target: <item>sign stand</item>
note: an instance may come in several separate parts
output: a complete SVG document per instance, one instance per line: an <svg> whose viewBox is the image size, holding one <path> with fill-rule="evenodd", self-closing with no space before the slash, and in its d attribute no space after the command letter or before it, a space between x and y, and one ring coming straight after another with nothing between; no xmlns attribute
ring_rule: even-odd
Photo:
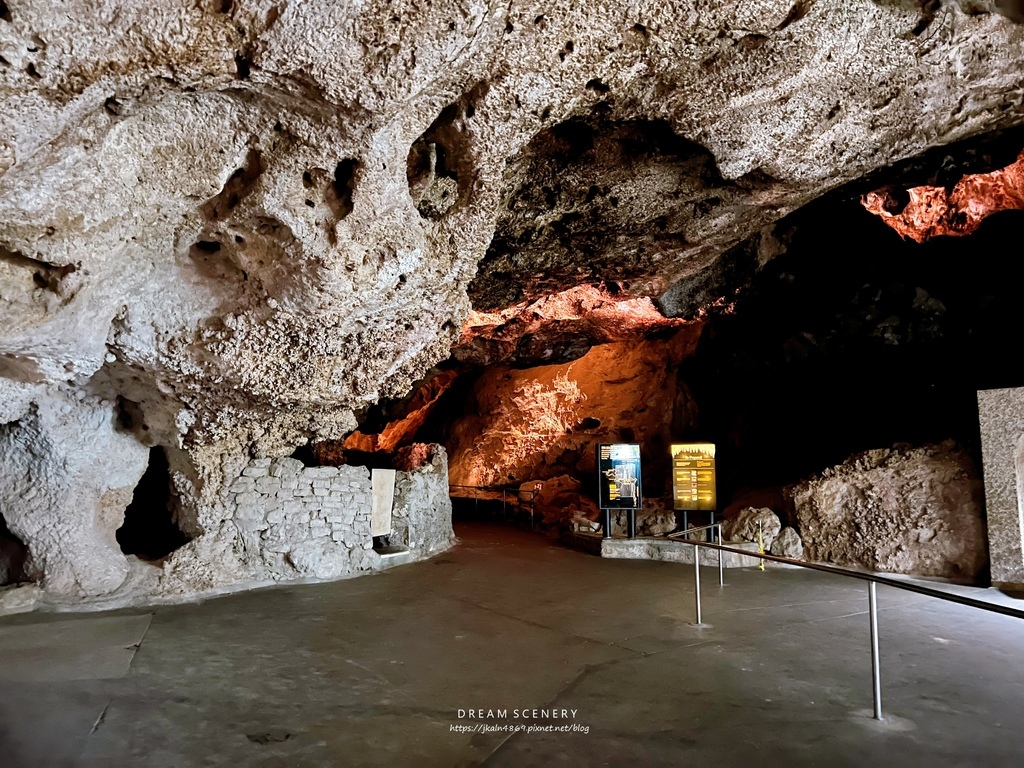
<svg viewBox="0 0 1024 768"><path fill-rule="evenodd" d="M642 507L642 498L640 452L638 444L599 444L596 448L597 457L599 507L602 512L602 532L604 540L612 538L611 527L611 510L626 510L628 514L628 538L636 538L636 511Z"/></svg>

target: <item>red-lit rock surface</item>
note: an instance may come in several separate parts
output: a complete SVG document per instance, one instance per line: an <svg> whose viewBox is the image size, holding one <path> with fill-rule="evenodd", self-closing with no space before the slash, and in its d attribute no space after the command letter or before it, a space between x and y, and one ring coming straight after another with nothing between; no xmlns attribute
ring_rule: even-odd
<svg viewBox="0 0 1024 768"><path fill-rule="evenodd" d="M595 470L594 446L599 442L638 441L651 455L644 462L652 477L668 476L656 470L659 460L667 464L668 444L695 421L695 407L677 369L682 360L694 351L700 330L686 327L669 339L631 341L597 346L575 362L524 369L491 368L476 383L467 414L455 422L448 445L452 485L496 485L568 475L578 478L590 478Z"/></svg>
<svg viewBox="0 0 1024 768"><path fill-rule="evenodd" d="M1009 210L1024 210L1024 150L1016 162L1002 169L990 173L965 175L951 191L935 186L921 186L908 189L910 200L898 213L893 211L900 206L891 189L883 189L868 193L861 201L865 208L880 217L903 237L922 242L941 235L961 236L973 233L985 218L997 212Z"/></svg>
<svg viewBox="0 0 1024 768"><path fill-rule="evenodd" d="M431 460L438 444L414 443L395 450L393 457L394 468L400 471L410 472L427 465Z"/></svg>
<svg viewBox="0 0 1024 768"><path fill-rule="evenodd" d="M581 357L594 345L642 339L658 332L685 326L688 321L664 317L649 298L631 298L615 295L605 287L583 285L530 302L524 302L500 311L490 312L471 311L452 355L461 362L484 366L515 362L521 365L563 362Z"/></svg>
<svg viewBox="0 0 1024 768"><path fill-rule="evenodd" d="M357 430L345 439L343 445L344 450L351 450L369 453L378 452L390 453L399 447L411 442L440 398L458 377L458 371L448 370L440 373L422 384L403 407L401 417L388 423L380 433L367 434Z"/></svg>

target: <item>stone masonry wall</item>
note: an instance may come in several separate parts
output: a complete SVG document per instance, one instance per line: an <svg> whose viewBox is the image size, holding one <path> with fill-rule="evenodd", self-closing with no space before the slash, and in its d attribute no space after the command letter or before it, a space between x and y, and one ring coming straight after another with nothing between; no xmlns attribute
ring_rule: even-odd
<svg viewBox="0 0 1024 768"><path fill-rule="evenodd" d="M265 577L274 579L308 577L326 579L373 568L372 539L370 532L371 493L370 472L366 467L306 467L295 458L253 459L229 487L235 506L233 519L241 540L244 560L255 566Z"/></svg>
<svg viewBox="0 0 1024 768"><path fill-rule="evenodd" d="M308 467L293 458L252 459L228 488L234 512L231 520L238 532L240 560L260 579L282 580L300 578L330 579L380 568L383 562L373 549L370 521L372 488L370 470L360 466ZM408 547L415 556L427 556L447 548L454 541L444 448L436 447L430 463L410 472L396 472L392 543Z"/></svg>

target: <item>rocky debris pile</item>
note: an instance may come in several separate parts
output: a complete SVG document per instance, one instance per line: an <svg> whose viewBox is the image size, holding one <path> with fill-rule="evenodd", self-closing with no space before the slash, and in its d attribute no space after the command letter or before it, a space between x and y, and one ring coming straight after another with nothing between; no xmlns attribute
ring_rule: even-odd
<svg viewBox="0 0 1024 768"><path fill-rule="evenodd" d="M808 558L880 571L968 580L975 580L986 566L987 552L980 479L970 457L949 440L941 444L918 447L898 445L890 449L870 450L852 457L844 463L787 489Z"/></svg>

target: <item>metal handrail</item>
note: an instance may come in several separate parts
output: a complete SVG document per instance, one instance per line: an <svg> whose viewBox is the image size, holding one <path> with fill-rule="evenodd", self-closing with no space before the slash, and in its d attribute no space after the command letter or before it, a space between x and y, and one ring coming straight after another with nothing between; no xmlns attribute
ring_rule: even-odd
<svg viewBox="0 0 1024 768"><path fill-rule="evenodd" d="M530 529L534 531L536 514L534 501L539 492L535 490L523 490L513 485L503 485L490 486L455 484L449 483L449 491L453 488L473 489L479 491L502 492L502 517L507 523L506 500L508 495L514 493L518 499L523 499L523 494L529 494L525 500L529 502L530 508ZM478 509L480 497L474 494L474 509Z"/></svg>
<svg viewBox="0 0 1024 768"><path fill-rule="evenodd" d="M910 582L905 582L886 576L819 563L797 560L790 558L689 539L679 537L697 529L668 534L668 538L695 546L696 625L701 625L699 558L699 547L706 547L719 550L719 554L730 552L742 555L853 578L868 582L870 637L871 642L874 719L882 720L881 684L877 613L877 584L880 584L1003 615L1024 619L1024 610L1017 609L951 593Z"/></svg>
<svg viewBox="0 0 1024 768"><path fill-rule="evenodd" d="M692 528L688 528L682 531L667 534L667 538L674 538L706 530L718 529L718 540L722 541L722 523L714 523L706 526ZM720 549L718 555L719 581L719 586L724 586L723 553ZM701 608L699 590L698 588L696 599L696 604L697 624L701 624ZM699 557L699 548L695 552L695 562ZM697 577L699 585L699 572Z"/></svg>

